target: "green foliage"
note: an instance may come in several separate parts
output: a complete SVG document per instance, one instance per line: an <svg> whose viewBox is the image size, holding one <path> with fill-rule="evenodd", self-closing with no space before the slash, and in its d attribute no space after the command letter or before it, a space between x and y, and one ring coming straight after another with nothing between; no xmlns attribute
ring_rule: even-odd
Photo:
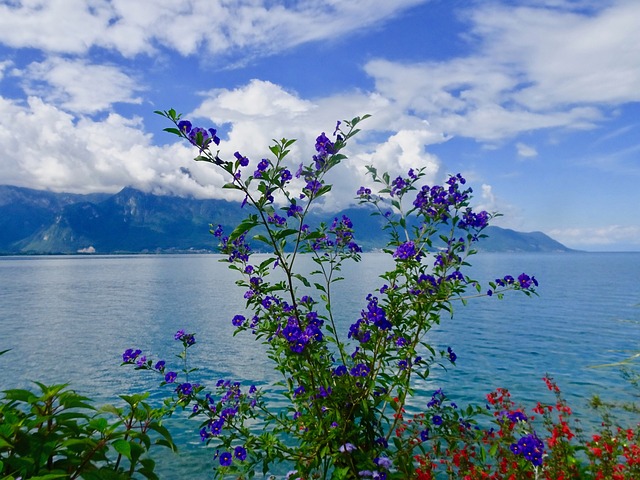
<svg viewBox="0 0 640 480"><path fill-rule="evenodd" d="M90 399L78 394L66 385L46 385L36 382L34 390L20 389L5 390L0 401L0 478L5 480L26 479L51 480L55 479L118 480L137 478L157 479L154 469L154 462L147 456L153 445L161 445L176 450L171 436L161 422L165 411L153 408L144 401L147 395L122 397L125 402L124 409L108 405L97 410Z"/></svg>

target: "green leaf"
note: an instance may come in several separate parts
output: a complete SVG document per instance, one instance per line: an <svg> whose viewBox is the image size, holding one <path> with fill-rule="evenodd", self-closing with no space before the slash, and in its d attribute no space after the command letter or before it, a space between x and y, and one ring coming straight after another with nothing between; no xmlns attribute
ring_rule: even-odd
<svg viewBox="0 0 640 480"><path fill-rule="evenodd" d="M131 460L131 445L127 440L121 439L117 439L119 440L114 441L112 445L113 445L114 449L120 454Z"/></svg>
<svg viewBox="0 0 640 480"><path fill-rule="evenodd" d="M260 234L253 236L253 238L254 240L259 241L268 245L271 245L271 242L269 238L264 235Z"/></svg>
<svg viewBox="0 0 640 480"><path fill-rule="evenodd" d="M13 448L13 445L6 440L2 437L0 435L0 449L5 448ZM0 471L2 471L1 469L0 467Z"/></svg>
<svg viewBox="0 0 640 480"><path fill-rule="evenodd" d="M293 274L293 277L299 280L304 286L309 288L311 286L309 280L304 276L300 274Z"/></svg>
<svg viewBox="0 0 640 480"><path fill-rule="evenodd" d="M298 233L298 229L284 229L276 232L274 236L276 240L280 240L287 237L288 236L294 235Z"/></svg>
<svg viewBox="0 0 640 480"><path fill-rule="evenodd" d="M171 449L172 451L177 452L178 450L177 446L176 446L168 429L162 425L154 422L150 425L150 429L151 429L160 434L164 438L156 440L156 444L165 446Z"/></svg>
<svg viewBox="0 0 640 480"><path fill-rule="evenodd" d="M10 389L3 392L7 400L19 401L29 403L33 401L37 398L31 391L23 389Z"/></svg>
<svg viewBox="0 0 640 480"><path fill-rule="evenodd" d="M181 136L181 131L176 128L175 128L169 127L171 128L167 128L163 129L163 131L174 134L178 136Z"/></svg>
<svg viewBox="0 0 640 480"><path fill-rule="evenodd" d="M252 214L238 224L238 225L234 230L229 236L229 243L235 240L239 237L252 229L260 224L257 219L257 216Z"/></svg>

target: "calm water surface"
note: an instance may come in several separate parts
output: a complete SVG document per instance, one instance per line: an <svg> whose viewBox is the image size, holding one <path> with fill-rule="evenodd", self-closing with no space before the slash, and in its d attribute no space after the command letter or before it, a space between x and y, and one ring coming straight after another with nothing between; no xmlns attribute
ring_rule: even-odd
<svg viewBox="0 0 640 480"><path fill-rule="evenodd" d="M243 292L234 285L235 277L216 255L178 255L174 256L0 257L0 350L12 349L0 358L2 371L1 389L29 386L30 381L70 383L75 389L102 402L112 402L120 393L132 393L154 387L157 377L119 366L122 352L129 347L140 347L148 356L170 359L177 347L172 335L180 328L197 333L198 347L190 350L195 364L202 366L202 382L210 384L223 377L266 385L277 379L262 353L249 334L234 337L230 319L243 308ZM619 361L640 350L640 281L640 253L580 253L572 254L482 254L473 259L472 277L487 281L506 274L532 273L540 280L539 297L511 295L501 301L494 297L475 299L431 332L431 342L438 348L452 347L458 356L458 365L447 372L435 370L428 384L420 385L426 396L440 386L460 404L483 401L484 395L498 386L508 386L516 400L527 404L537 398L549 401L541 377L546 371L555 378L578 414L588 417L587 401L594 393L610 399L631 399L634 393L614 369L595 369L591 366ZM335 297L345 328L358 318L368 292L382 285L378 276L389 262L385 255L365 254L361 263L349 267ZM192 437L181 430L175 434L192 443L197 454L179 457L165 455L159 464L164 478L176 478L171 469L180 468L181 477L190 470L190 478L205 478L211 453L195 446L200 442L195 432Z"/></svg>

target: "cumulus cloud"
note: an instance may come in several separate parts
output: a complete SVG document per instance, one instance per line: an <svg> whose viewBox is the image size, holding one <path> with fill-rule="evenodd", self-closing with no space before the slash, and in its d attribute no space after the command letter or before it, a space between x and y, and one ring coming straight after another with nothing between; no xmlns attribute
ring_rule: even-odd
<svg viewBox="0 0 640 480"><path fill-rule="evenodd" d="M35 97L30 97L26 105L0 98L0 150L4 152L0 160L0 176L4 183L41 189L82 193L95 192L115 192L128 185L147 191L200 196L221 196L220 189L214 187L223 185L223 179L203 165L192 163L193 151L185 145L177 144L166 147L154 146L150 135L142 133L140 119L128 119L116 114L110 114L105 120L97 121L87 118L78 119L70 114ZM193 177L184 174L180 167L191 169Z"/></svg>
<svg viewBox="0 0 640 480"><path fill-rule="evenodd" d="M4 61L0 61L0 81L2 80L5 74L5 71L9 69L12 65L12 62L6 60Z"/></svg>
<svg viewBox="0 0 640 480"><path fill-rule="evenodd" d="M0 41L4 44L16 48L33 48L51 52L84 53L98 41L109 21L111 14L108 2L98 1L89 3L84 0L34 0L26 2L3 2L0 6Z"/></svg>
<svg viewBox="0 0 640 480"><path fill-rule="evenodd" d="M516 143L516 147L517 153L519 157L528 158L536 157L538 154L537 150L533 147L521 142L517 142L519 143Z"/></svg>
<svg viewBox="0 0 640 480"><path fill-rule="evenodd" d="M619 103L640 100L640 31L637 27L637 20L640 15L640 3L632 0L613 1L595 15L591 12L585 13L580 6L574 11L532 7L511 7L500 5L475 10L472 15L474 32L482 39L482 53L502 65L516 65L525 76L522 80L523 86L513 93L513 98L524 106L536 110L556 108L560 105L591 103Z"/></svg>
<svg viewBox="0 0 640 480"><path fill-rule="evenodd" d="M91 114L110 109L115 102L140 104L143 100L135 94L144 88L133 78L125 73L117 66L91 64L84 60L72 60L55 57L41 62L33 62L23 71L16 74L22 77L25 90L27 94L33 96L37 95L49 102L60 106L70 112L82 114Z"/></svg>
<svg viewBox="0 0 640 480"><path fill-rule="evenodd" d="M186 3L170 0L31 0L0 5L0 41L15 48L35 48L50 52L81 54L96 46L113 49L126 56L152 53L160 47L178 51L183 55L197 55L202 51L226 56L241 51L243 56L254 53L264 54L284 50L305 42L329 39L372 26L426 0L363 0L356 2L337 2L333 0L303 0L295 2L274 2L267 0L239 0L232 2L221 0L192 0Z"/></svg>
<svg viewBox="0 0 640 480"><path fill-rule="evenodd" d="M562 243L574 248L583 249L593 249L606 250L608 246L618 245L628 249L637 250L640 246L640 225L607 225L584 228L575 228L553 229L547 233Z"/></svg>
<svg viewBox="0 0 640 480"><path fill-rule="evenodd" d="M155 145L152 135L145 134L141 119L124 117L113 112L102 120L83 115L79 94L71 110L64 101L59 108L48 98L31 96L26 103L0 98L0 150L6 152L0 160L0 177L8 184L71 192L114 192L125 186L132 186L150 192L194 196L202 198L229 198L229 191L221 188L227 180L211 165L193 162L194 151L187 144L178 142L163 147ZM203 126L226 126L220 149L222 158L231 158L236 150L249 157L254 165L262 158L272 156L267 148L273 140L285 137L299 139L287 160L292 169L311 160L316 137L323 131L330 135L346 110L358 114L382 112L386 104L379 96L366 94L338 95L310 101L271 82L254 80L235 89L218 89L207 93L198 107L186 117ZM349 156L340 175L329 179L336 186L326 200L325 208L339 208L351 203L358 186L366 183L365 165L375 163L393 174L405 174L409 168L425 167L430 182L438 172L439 160L427 151L428 145L444 141L444 137L430 130L425 122L406 122L418 128L380 134L385 114L366 121L365 131L350 143L347 152Z"/></svg>
<svg viewBox="0 0 640 480"><path fill-rule="evenodd" d="M324 207L330 209L342 207L351 202L358 187L367 183L365 166L372 164L394 175L406 174L409 168L424 168L429 181L433 181L439 169L439 160L427 151L427 146L445 141L446 137L433 131L426 122L408 119L392 121L388 111L388 103L378 95L354 92L348 95L336 95L313 100L302 99L297 93L267 81L253 80L247 84L234 89L219 89L209 92L204 100L188 117L209 119L214 125L230 124L228 134L220 146L222 154L230 158L235 148L251 159L258 160L266 155L266 146L272 144L272 139L293 138L297 140L288 159L290 166L295 167L300 163L309 161L314 153L315 138L323 131L330 136L338 119L343 119L344 112L353 112L354 117L368 113L374 115L363 123L364 131L351 142L346 152L349 156L339 176L328 178L334 185L333 191L326 197ZM407 127L397 130L389 126L394 122L396 127Z"/></svg>
<svg viewBox="0 0 640 480"><path fill-rule="evenodd" d="M513 137L520 133L555 127L574 129L592 128L607 117L609 107L640 100L640 31L635 24L640 15L640 2L621 0L610 4L598 11L568 10L569 3L560 1L566 9L553 8L543 5L514 7L509 5L483 4L465 12L471 27L471 38L478 48L467 57L438 62L404 63L382 59L371 60L365 66L366 72L374 78L377 91L391 100L399 112L413 111L428 119L433 127L448 134L468 137L490 142Z"/></svg>

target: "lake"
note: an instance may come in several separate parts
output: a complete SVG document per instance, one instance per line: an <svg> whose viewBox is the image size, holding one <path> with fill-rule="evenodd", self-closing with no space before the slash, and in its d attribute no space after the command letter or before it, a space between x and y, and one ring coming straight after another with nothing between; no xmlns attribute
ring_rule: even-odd
<svg viewBox="0 0 640 480"><path fill-rule="evenodd" d="M34 380L50 383L70 383L74 389L103 403L114 401L118 394L138 392L155 386L157 377L119 366L123 350L137 346L150 356L170 360L179 348L172 335L180 328L197 334L198 345L189 351L195 365L201 366L201 383L211 384L221 377L267 385L278 378L250 334L233 337L232 317L244 308L243 291L234 285L236 277L216 255L154 255L130 256L0 257L0 350L12 349L0 358L2 389L28 386ZM446 371L434 370L429 382L420 386L426 397L441 386L458 404L484 402L484 395L500 385L511 389L515 401L530 407L534 400L552 401L540 378L546 373L554 377L578 415L589 421L588 399L595 393L609 400L632 399L635 393L614 368L590 368L622 360L640 350L640 253L504 254L481 254L472 258L472 276L480 281L525 272L540 280L539 297L511 294L501 301L494 297L472 300L430 333L431 343L438 348L451 346L458 356L457 366ZM345 329L358 318L367 294L383 284L378 277L390 260L383 254L367 253L361 262L344 269L345 280L336 291L335 301L343 315L341 324ZM177 478L169 472L179 468L181 478L206 478L211 452L199 447L198 434L181 431L175 434L192 445L183 456L164 455L160 463L162 478Z"/></svg>

